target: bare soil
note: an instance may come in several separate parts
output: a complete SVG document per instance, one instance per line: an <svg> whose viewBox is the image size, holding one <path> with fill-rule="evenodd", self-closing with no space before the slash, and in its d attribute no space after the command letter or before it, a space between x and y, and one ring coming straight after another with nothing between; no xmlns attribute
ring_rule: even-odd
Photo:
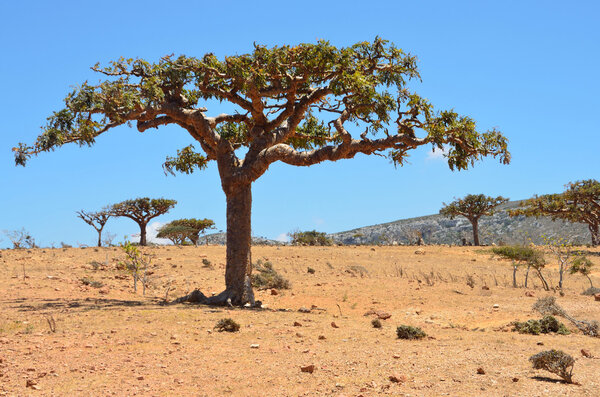
<svg viewBox="0 0 600 397"><path fill-rule="evenodd" d="M225 247L219 246L146 248L153 256L148 291L134 293L132 277L115 268L124 256L119 248L3 250L0 259L0 396L92 396L113 395L168 396L368 396L384 395L427 396L597 396L600 389L600 339L582 335L569 323L572 335L525 335L511 332L510 322L541 317L530 308L539 296L556 295L558 303L576 318L600 320L600 302L580 293L590 285L584 277L567 275L564 293L542 291L540 282L530 275L530 289L512 288L512 268L509 262L494 259L484 247L253 247L253 259L268 260L292 285L290 290L255 291L265 306L264 310L219 308L188 304L162 305L169 286L168 301L199 288L208 295L223 290ZM547 349L561 349L576 358L574 379L579 385L564 384L553 374L532 369L528 357ZM418 341L397 340L395 328L402 324L421 327L429 337ZM218 332L213 327L222 318L232 318L242 326L238 333ZM380 329L372 328L370 310L391 314ZM551 265L544 271L552 285L558 284L556 261L547 255ZM600 249L585 249L596 264L600 265ZM587 349L595 358L582 357L581 349ZM202 265L202 259L209 260L213 268ZM600 285L599 271L592 278ZM300 369L313 365L312 373ZM312 309L308 313L298 312L300 308Z"/></svg>

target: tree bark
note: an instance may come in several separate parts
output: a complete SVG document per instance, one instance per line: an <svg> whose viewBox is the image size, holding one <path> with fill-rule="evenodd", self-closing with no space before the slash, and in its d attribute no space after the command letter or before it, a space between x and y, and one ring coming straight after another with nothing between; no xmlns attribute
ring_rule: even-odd
<svg viewBox="0 0 600 397"><path fill-rule="evenodd" d="M599 226L597 225L589 225L589 229L591 234L591 242L592 246L595 246L599 244L600 242L599 240L600 236Z"/></svg>
<svg viewBox="0 0 600 397"><path fill-rule="evenodd" d="M530 269L530 266L527 266L527 268L525 276L525 280L524 287L527 288L528 288L528 277Z"/></svg>
<svg viewBox="0 0 600 397"><path fill-rule="evenodd" d="M478 246L480 245L479 241L478 228L478 219L470 219L473 229L473 234L474 246Z"/></svg>
<svg viewBox="0 0 600 397"><path fill-rule="evenodd" d="M139 245L141 246L145 246L147 245L146 230L147 223L138 223L138 224L140 228L140 240Z"/></svg>
<svg viewBox="0 0 600 397"><path fill-rule="evenodd" d="M98 233L98 237L97 246L100 247L102 246L101 236L102 232L102 230L99 230Z"/></svg>
<svg viewBox="0 0 600 397"><path fill-rule="evenodd" d="M252 269L251 254L251 213L252 205L251 184L245 184L237 186L226 193L227 209L226 259L227 265L225 274L226 290L230 291L232 304L237 305L242 305L249 302L254 305L254 298L250 278Z"/></svg>

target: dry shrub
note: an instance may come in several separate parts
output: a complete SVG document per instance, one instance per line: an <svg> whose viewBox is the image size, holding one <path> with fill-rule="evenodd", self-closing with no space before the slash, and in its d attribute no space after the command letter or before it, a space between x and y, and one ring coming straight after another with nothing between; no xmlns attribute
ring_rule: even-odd
<svg viewBox="0 0 600 397"><path fill-rule="evenodd" d="M421 339L427 336L425 332L419 327L414 327L406 325L401 325L397 327L396 333L399 339L416 340Z"/></svg>
<svg viewBox="0 0 600 397"><path fill-rule="evenodd" d="M542 369L558 375L568 383L573 383L572 378L572 374L575 361L573 357L559 350L553 350L543 351L530 357L529 359L532 363L534 369Z"/></svg>
<svg viewBox="0 0 600 397"><path fill-rule="evenodd" d="M274 270L273 265L269 261L263 262L259 259L253 266L255 271L251 278L252 286L258 289L290 289L290 282Z"/></svg>
<svg viewBox="0 0 600 397"><path fill-rule="evenodd" d="M216 330L219 332L235 332L239 331L240 327L240 325L232 319L230 318L225 318L218 321L214 328Z"/></svg>

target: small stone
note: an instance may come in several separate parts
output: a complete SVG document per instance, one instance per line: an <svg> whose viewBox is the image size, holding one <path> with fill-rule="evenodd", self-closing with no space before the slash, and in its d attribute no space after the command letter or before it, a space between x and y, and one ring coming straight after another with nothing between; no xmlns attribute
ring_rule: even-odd
<svg viewBox="0 0 600 397"><path fill-rule="evenodd" d="M315 366L311 364L311 365L304 366L300 368L301 370L301 372L310 373L312 374L314 372L315 368Z"/></svg>
<svg viewBox="0 0 600 397"><path fill-rule="evenodd" d="M144 380L144 376L139 376L138 375L137 380L141 380L139 381Z"/></svg>
<svg viewBox="0 0 600 397"><path fill-rule="evenodd" d="M302 338L303 336L304 335L298 332L296 333L296 337Z"/></svg>
<svg viewBox="0 0 600 397"><path fill-rule="evenodd" d="M486 285L485 285L480 288L483 290L490 290L490 288Z"/></svg>
<svg viewBox="0 0 600 397"><path fill-rule="evenodd" d="M258 344L252 344L251 343L250 348L255 349L257 349L261 346Z"/></svg>
<svg viewBox="0 0 600 397"><path fill-rule="evenodd" d="M482 367L478 367L480 368L477 368L477 374L484 375L486 373L484 369Z"/></svg>
<svg viewBox="0 0 600 397"><path fill-rule="evenodd" d="M500 305L499 307L499 304L494 304L493 307L493 309L499 309Z"/></svg>
<svg viewBox="0 0 600 397"><path fill-rule="evenodd" d="M107 287L103 287L98 290L99 293L105 295L109 293L110 291L111 290Z"/></svg>
<svg viewBox="0 0 600 397"><path fill-rule="evenodd" d="M517 381L518 383L519 379L518 377L514 377L513 376L512 381L516 383Z"/></svg>
<svg viewBox="0 0 600 397"><path fill-rule="evenodd" d="M305 313L310 313L311 311L311 310L305 307L300 307L298 310L298 312Z"/></svg>
<svg viewBox="0 0 600 397"><path fill-rule="evenodd" d="M300 322L296 321L293 323L293 326L297 327L301 327L302 325Z"/></svg>
<svg viewBox="0 0 600 397"><path fill-rule="evenodd" d="M393 374L389 376L389 380L394 383L402 383L406 382L407 378L405 375L397 374Z"/></svg>
<svg viewBox="0 0 600 397"><path fill-rule="evenodd" d="M383 311L378 311L376 314L379 319L384 320L389 319L391 316L392 315L388 313Z"/></svg>
<svg viewBox="0 0 600 397"><path fill-rule="evenodd" d="M418 255L424 255L425 253L426 252L422 249L417 249L414 253Z"/></svg>
<svg viewBox="0 0 600 397"><path fill-rule="evenodd" d="M32 387L37 385L37 382L35 380L31 379L27 379L26 382L26 387L33 388L35 387Z"/></svg>
<svg viewBox="0 0 600 397"><path fill-rule="evenodd" d="M394 354L392 357L395 359L398 359L402 357L398 354Z"/></svg>
<svg viewBox="0 0 600 397"><path fill-rule="evenodd" d="M600 301L600 294L595 294L594 297L595 297L595 301Z"/></svg>
<svg viewBox="0 0 600 397"><path fill-rule="evenodd" d="M589 349L581 349L581 355L587 358L593 358L593 356Z"/></svg>
<svg viewBox="0 0 600 397"><path fill-rule="evenodd" d="M529 297L533 297L535 296L534 292L530 291L526 291L525 294L525 296Z"/></svg>
<svg viewBox="0 0 600 397"><path fill-rule="evenodd" d="M277 289L271 289L270 291L271 295L278 295L279 293Z"/></svg>
<svg viewBox="0 0 600 397"><path fill-rule="evenodd" d="M542 342L537 342L538 347L539 346L543 346L545 344Z"/></svg>
<svg viewBox="0 0 600 397"><path fill-rule="evenodd" d="M335 322L331 322L331 326L334 328L339 328L339 327Z"/></svg>
<svg viewBox="0 0 600 397"><path fill-rule="evenodd" d="M87 344L86 346L85 344L85 348L91 348L95 347L91 344Z"/></svg>
<svg viewBox="0 0 600 397"><path fill-rule="evenodd" d="M318 338L320 340L324 340L327 338L323 335L319 335Z"/></svg>

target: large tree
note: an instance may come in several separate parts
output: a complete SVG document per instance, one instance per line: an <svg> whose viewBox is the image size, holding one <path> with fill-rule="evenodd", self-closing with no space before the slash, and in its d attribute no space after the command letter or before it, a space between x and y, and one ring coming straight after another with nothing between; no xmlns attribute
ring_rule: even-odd
<svg viewBox="0 0 600 397"><path fill-rule="evenodd" d="M473 231L473 241L475 246L480 246L478 225L479 219L484 215L489 216L493 215L496 207L508 201L508 199L500 196L494 198L480 194L476 195L470 194L461 199L456 199L449 204L443 203L443 208L439 210L441 215L446 216L453 220L457 216L464 216L471 222Z"/></svg>
<svg viewBox="0 0 600 397"><path fill-rule="evenodd" d="M426 145L440 149L447 147L446 158L451 169L465 169L484 156L496 156L505 164L510 158L505 137L498 131L479 132L473 119L451 111L435 111L429 102L412 91L410 80L419 79L416 58L377 37L373 42L361 42L346 48L337 48L327 42L268 48L257 44L251 53L220 58L210 53L200 58L166 56L156 64L140 59L120 59L106 67L94 66L93 70L106 76L105 80L97 85L83 84L66 97L64 109L53 113L34 145L20 144L15 150L17 164L24 164L30 156L73 142L82 145L92 145L99 135L119 125L135 121L140 132L174 123L186 130L199 146L190 145L180 150L176 156L167 158L165 170L189 173L204 168L209 161L216 161L227 203L227 241L225 289L221 294L207 299L199 290L189 297L208 304L242 304L254 301L250 280L251 269L251 186L275 161L297 166L309 166L322 162L353 158L358 154L386 154L395 165L402 165L411 149ZM217 102L227 102L234 108L230 113L210 116L207 108Z"/></svg>
<svg viewBox="0 0 600 397"><path fill-rule="evenodd" d="M555 194L549 194L538 196L522 201L519 208L509 211L510 216L516 216L523 215L529 217L536 217L547 216L554 220L562 220L571 222L587 224L591 235L591 242L594 246L600 244L600 182L592 179L569 183L565 186L566 188L563 193Z"/></svg>
<svg viewBox="0 0 600 397"><path fill-rule="evenodd" d="M111 211L107 208L106 208L96 212L89 212L82 210L76 212L78 217L82 219L86 223L94 228L98 232L98 237L97 246L100 247L102 246L102 242L101 237L103 229L108 220L111 216Z"/></svg>
<svg viewBox="0 0 600 397"><path fill-rule="evenodd" d="M140 240L139 244L143 246L147 245L147 234L146 227L150 220L166 213L176 205L177 201L163 198L155 199L145 197L125 201L115 204L110 207L110 212L112 216L129 218L136 222L140 228Z"/></svg>

